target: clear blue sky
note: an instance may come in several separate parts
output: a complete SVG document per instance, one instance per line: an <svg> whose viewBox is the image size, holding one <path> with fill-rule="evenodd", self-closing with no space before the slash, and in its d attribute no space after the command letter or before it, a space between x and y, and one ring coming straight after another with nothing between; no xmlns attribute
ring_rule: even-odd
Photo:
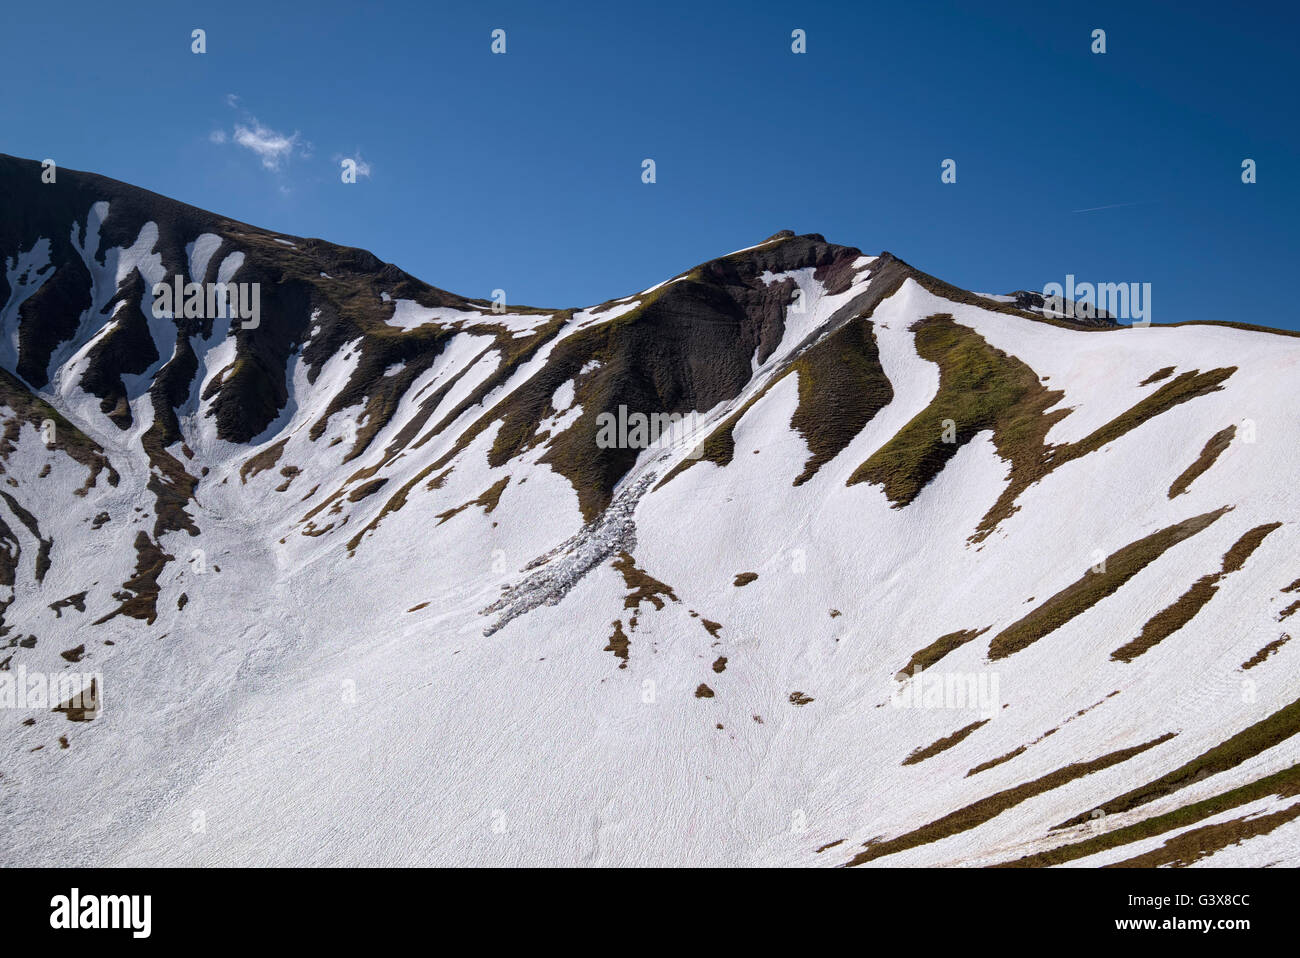
<svg viewBox="0 0 1300 958"><path fill-rule="evenodd" d="M2 151L104 174L270 229L364 247L430 283L473 297L504 287L511 302L543 306L584 305L635 292L691 265L789 228L874 252L886 249L957 285L993 293L1063 281L1151 282L1153 320L1228 319L1300 327L1288 294L1294 285L1300 191L1295 4L1271 3L1252 11L1216 3L657 2L371 3L108 3L73 0L67 3L7 3L0 38ZM359 155L371 172L354 186L340 183L339 158ZM507 54L491 55L490 31L507 30ZM1257 160L1258 183L1241 184L1241 161ZM957 160L957 184L939 182L944 158ZM1107 53L1090 53L1092 29L1106 29ZM206 29L207 53L190 53L193 28ZM807 31L807 54L790 52L794 28ZM657 184L641 183L641 161L657 163Z"/></svg>

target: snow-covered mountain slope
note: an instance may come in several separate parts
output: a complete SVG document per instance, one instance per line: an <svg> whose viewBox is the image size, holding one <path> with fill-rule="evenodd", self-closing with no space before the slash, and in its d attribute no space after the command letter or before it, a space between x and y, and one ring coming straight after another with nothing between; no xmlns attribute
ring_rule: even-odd
<svg viewBox="0 0 1300 958"><path fill-rule="evenodd" d="M621 299L583 309L498 308L432 288L362 251L260 230L104 178L62 170L50 186L30 162L0 156L0 729L0 864L644 864L911 865L1300 864L1300 623L1299 338L1227 323L1139 329L1065 322L947 285L898 260L786 232ZM179 308L155 317L153 285L181 282L259 284L257 323ZM27 694L53 677L95 684L96 700L77 707Z"/></svg>

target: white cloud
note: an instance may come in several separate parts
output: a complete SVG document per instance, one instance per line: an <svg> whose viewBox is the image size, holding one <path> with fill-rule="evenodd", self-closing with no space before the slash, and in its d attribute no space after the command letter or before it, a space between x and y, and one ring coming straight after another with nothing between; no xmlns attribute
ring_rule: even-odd
<svg viewBox="0 0 1300 958"><path fill-rule="evenodd" d="M305 160L313 158L314 146L296 130L291 135L264 125L247 110L241 106L241 99L237 94L229 93L224 98L226 105L240 114L241 120L235 124L232 132L218 128L209 133L209 141L219 145L231 142L255 153L265 169L278 173L286 167L290 158L297 157ZM371 167L361 160L358 152L357 162L359 175L369 177Z"/></svg>
<svg viewBox="0 0 1300 958"><path fill-rule="evenodd" d="M292 154L299 141L299 134L296 130L291 136L261 125L255 118L250 118L250 125L236 124L233 138L235 143L252 151L258 155L264 167L269 170L278 171L282 165Z"/></svg>

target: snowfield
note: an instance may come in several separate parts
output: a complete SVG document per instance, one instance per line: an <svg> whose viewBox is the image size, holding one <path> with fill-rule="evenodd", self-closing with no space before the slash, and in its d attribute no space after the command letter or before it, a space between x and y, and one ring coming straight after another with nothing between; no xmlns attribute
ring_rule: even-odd
<svg viewBox="0 0 1300 958"><path fill-rule="evenodd" d="M157 416L149 386L179 352L172 319L148 324L160 358L126 385L133 424L120 429L82 385L93 347L120 315L102 310L136 270L148 285L164 272L156 223L126 248L98 249L110 202L90 208L81 252L92 290L74 336L53 350L47 385L22 384L100 447L120 479L78 494L91 470L44 440L16 386L0 396L6 435L0 545L15 560L3 630L4 674L90 672L102 677L103 710L90 722L42 709L0 708L6 759L0 767L0 865L993 865L1078 845L1060 864L1094 867L1158 854L1178 835L1209 828L1197 865L1300 865L1300 796L1286 781L1196 814L1187 810L1297 768L1300 746L1285 709L1300 698L1300 642L1283 641L1249 669L1243 664L1293 630L1300 548L1300 338L1224 326L1083 331L944 295L909 277L875 304L869 319L890 400L803 484L795 485L811 449L793 423L807 387L795 362L885 282L884 259L856 256L835 293L819 266L754 270L763 289L785 282L802 291L768 354L754 353L743 389L705 410L687 441L637 455L594 520L554 458L588 412L611 358L571 358L575 345L629 320L688 274L604 310L499 315L369 296L391 315L315 359L331 318L317 308L285 361L285 394L269 424L245 442L220 432L221 387L246 358L227 325L187 338L196 362L168 454L199 482L186 509L197 531L155 527L159 484L174 484L143 443ZM1081 442L1182 374L1236 366L1217 389L1180 401L1029 485L986 539L971 537L1010 479L991 429L978 429L905 506L850 475L932 405L944 386L940 366L917 353L915 323L941 313L1062 392L1048 443ZM992 639L1134 541L1227 506L1227 510L1013 655L990 657ZM962 630L986 630L942 655L933 671L997 690L991 708L941 701L899 708L897 673L917 651ZM1186 623L1128 663L1111 657L1258 527L1275 524ZM15 373L21 307L51 275L49 241L5 254L9 299L0 305L0 361ZM1089 813L1182 767L1281 712L1281 732L1132 807ZM255 254L225 235L180 236L191 275L237 282ZM153 535L163 553L153 622L113 612ZM497 459L533 381L552 368L528 443ZM369 359L379 338L436 334L437 359ZM727 421L734 448L726 464L706 458L664 479ZM1181 496L1168 490L1227 425L1235 435ZM946 817L999 794L1006 805L953 827ZM1249 823L1281 811L1293 816L1257 834ZM310 270L332 283L344 270L321 261ZM84 591L85 612L50 604ZM732 255L773 255L778 239ZM382 422L372 403L395 388Z"/></svg>

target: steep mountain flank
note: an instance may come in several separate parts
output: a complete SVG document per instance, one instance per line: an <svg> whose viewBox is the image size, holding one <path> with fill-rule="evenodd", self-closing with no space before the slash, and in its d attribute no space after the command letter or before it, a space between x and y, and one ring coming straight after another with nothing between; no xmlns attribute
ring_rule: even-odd
<svg viewBox="0 0 1300 958"><path fill-rule="evenodd" d="M0 778L0 863L203 864L793 864L806 865L1299 864L1300 648L1285 630L1298 606L1300 340L1238 322L1141 328L1059 318L1038 294L982 295L957 288L899 259L787 231L606 303L549 310L466 298L426 284L364 251L253 227L106 178L64 169L46 186L36 163L0 155L0 715L6 751ZM207 809L209 829L192 831L192 810Z"/></svg>

